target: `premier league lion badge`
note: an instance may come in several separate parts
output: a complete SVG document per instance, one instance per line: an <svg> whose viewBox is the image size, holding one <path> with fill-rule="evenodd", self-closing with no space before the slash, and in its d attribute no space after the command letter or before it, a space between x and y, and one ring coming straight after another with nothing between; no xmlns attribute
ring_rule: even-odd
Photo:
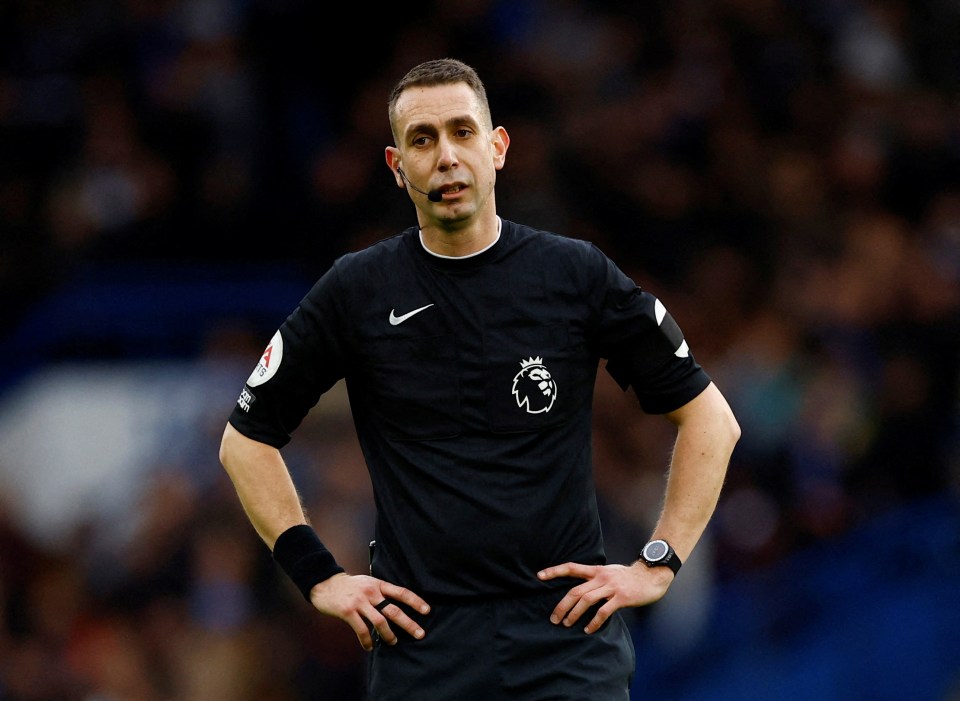
<svg viewBox="0 0 960 701"><path fill-rule="evenodd" d="M518 407L524 408L528 413L535 414L549 412L556 400L557 388L550 372L544 365L541 357L532 357L520 361L521 369L513 379L512 392L516 400Z"/></svg>

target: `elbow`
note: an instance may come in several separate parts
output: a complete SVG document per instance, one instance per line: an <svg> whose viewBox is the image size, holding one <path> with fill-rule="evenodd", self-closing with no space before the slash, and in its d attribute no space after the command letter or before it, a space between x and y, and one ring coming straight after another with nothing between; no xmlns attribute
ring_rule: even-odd
<svg viewBox="0 0 960 701"><path fill-rule="evenodd" d="M708 407L707 414L710 428L720 445L724 446L730 455L741 437L741 427L730 405L715 386L711 386L711 391L703 394L706 400L704 406Z"/></svg>
<svg viewBox="0 0 960 701"><path fill-rule="evenodd" d="M734 446L738 442L742 434L740 425L736 418L731 411L729 414L728 427L731 442Z"/></svg>
<svg viewBox="0 0 960 701"><path fill-rule="evenodd" d="M227 469L230 462L236 437L236 430L228 423L225 428L220 444L219 451L219 460L222 466Z"/></svg>
<svg viewBox="0 0 960 701"><path fill-rule="evenodd" d="M739 423L735 419L731 422L730 429L730 442L731 452L736 445L739 441L741 437L742 433Z"/></svg>
<svg viewBox="0 0 960 701"><path fill-rule="evenodd" d="M726 423L726 430L727 438L731 453L738 442L742 434L740 425L733 413L728 407Z"/></svg>
<svg viewBox="0 0 960 701"><path fill-rule="evenodd" d="M273 455L279 455L278 449L250 438L246 436L227 422L221 441L219 451L219 460L226 471L233 476L247 465L259 464L271 459Z"/></svg>

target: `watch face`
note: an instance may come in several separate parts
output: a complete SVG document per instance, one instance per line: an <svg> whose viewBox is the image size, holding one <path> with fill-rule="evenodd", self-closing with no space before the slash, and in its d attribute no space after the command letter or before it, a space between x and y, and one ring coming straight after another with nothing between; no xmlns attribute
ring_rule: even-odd
<svg viewBox="0 0 960 701"><path fill-rule="evenodd" d="M643 555L649 561L656 562L665 557L668 551L668 546L664 541L660 540L650 541L644 548Z"/></svg>

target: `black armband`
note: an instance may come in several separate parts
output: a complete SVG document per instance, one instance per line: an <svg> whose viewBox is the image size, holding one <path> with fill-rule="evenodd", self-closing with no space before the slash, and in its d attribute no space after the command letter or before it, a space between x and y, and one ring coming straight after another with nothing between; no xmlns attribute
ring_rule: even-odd
<svg viewBox="0 0 960 701"><path fill-rule="evenodd" d="M345 570L337 564L333 556L323 544L311 526L301 524L289 528L278 537L273 547L273 557L301 592L306 600L310 602L310 592L313 586Z"/></svg>

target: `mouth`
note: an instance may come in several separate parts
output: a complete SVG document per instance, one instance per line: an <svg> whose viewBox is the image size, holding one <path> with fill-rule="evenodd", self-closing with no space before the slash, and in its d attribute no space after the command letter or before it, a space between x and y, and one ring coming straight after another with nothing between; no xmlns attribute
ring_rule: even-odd
<svg viewBox="0 0 960 701"><path fill-rule="evenodd" d="M466 189L466 186L461 184L455 184L439 188L440 191L443 196L451 195L455 195Z"/></svg>

